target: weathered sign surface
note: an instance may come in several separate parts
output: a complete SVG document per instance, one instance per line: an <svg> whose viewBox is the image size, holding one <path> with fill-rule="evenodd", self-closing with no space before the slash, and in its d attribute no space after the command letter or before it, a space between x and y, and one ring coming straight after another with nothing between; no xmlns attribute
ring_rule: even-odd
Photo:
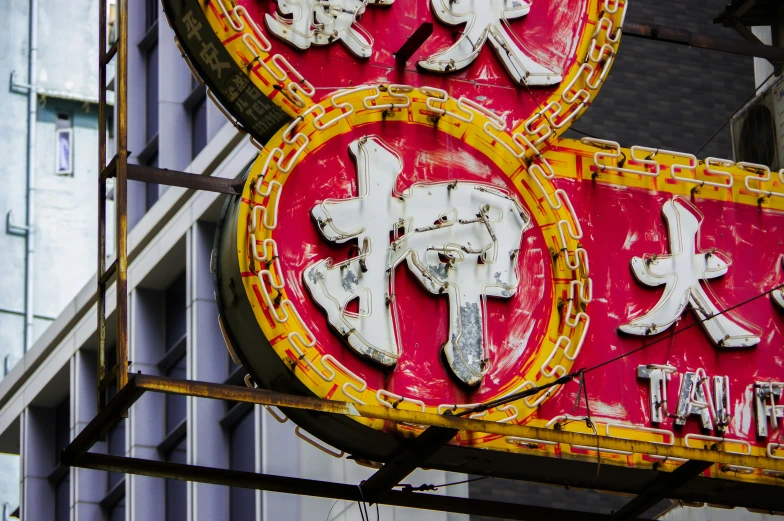
<svg viewBox="0 0 784 521"><path fill-rule="evenodd" d="M226 337L257 385L272 389L398 409L434 412L459 411L573 374L572 382L474 415L480 419L782 459L784 455L784 295L776 288L783 284L784 176L766 167L637 146L628 149L601 139L570 140L559 137L596 97L618 51L626 2L619 0L489 0L379 0L197 2L163 1L187 56L231 116L260 146L259 158L249 171L243 196L228 203L216 251L217 290ZM595 463L598 458L616 468L673 470L681 460L496 435L463 432L451 443L466 470L490 472L504 459L479 456L472 449ZM361 458L380 458L396 448L396 438L422 432L420 425L296 414L291 417L320 439ZM703 476L767 485L782 484L781 470L716 465ZM405 66L397 63L393 53L426 21L436 30ZM506 469L510 474L573 484L567 476L547 477ZM221 83L215 66L225 61L232 80ZM221 41L219 58L211 59L202 46Z"/></svg>

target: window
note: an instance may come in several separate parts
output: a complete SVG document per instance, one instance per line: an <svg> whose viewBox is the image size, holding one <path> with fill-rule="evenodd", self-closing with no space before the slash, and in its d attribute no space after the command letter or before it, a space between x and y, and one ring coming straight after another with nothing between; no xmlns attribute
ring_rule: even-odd
<svg viewBox="0 0 784 521"><path fill-rule="evenodd" d="M60 479L54 484L55 492L55 521L70 521L70 472L66 471L61 479Z"/></svg>
<svg viewBox="0 0 784 521"><path fill-rule="evenodd" d="M155 183L145 183L145 208L148 212L151 208L157 201L159 197L159 185Z"/></svg>
<svg viewBox="0 0 784 521"><path fill-rule="evenodd" d="M229 446L229 469L247 472L255 472L256 451L255 440L256 435L254 409L251 404L239 402L228 402L228 411L220 423L228 434ZM256 494L254 490L245 489L237 487L231 487L229 501L229 521L243 521L255 518L256 504ZM231 385L244 385L243 378L245 372L242 367L236 366L229 356L229 375L224 383Z"/></svg>
<svg viewBox="0 0 784 521"><path fill-rule="evenodd" d="M145 0L145 29L150 30L155 24L158 20L158 0Z"/></svg>
<svg viewBox="0 0 784 521"><path fill-rule="evenodd" d="M107 475L107 492L105 497L101 500L100 504L106 513L106 517L107 521L125 521L125 475L120 473L110 472ZM107 450L108 454L118 456L125 456L125 421L122 420L110 430L107 437ZM109 392L110 398L116 394L116 390L110 387Z"/></svg>
<svg viewBox="0 0 784 521"><path fill-rule="evenodd" d="M182 104L188 113L190 118L191 140L191 159L195 158L207 144L208 138L207 118L208 106L207 102L206 87L198 82L192 75L191 78L191 92Z"/></svg>
<svg viewBox="0 0 784 521"><path fill-rule="evenodd" d="M186 378L186 342L187 338L186 317L186 281L185 274L182 275L170 285L165 294L165 334L162 359L158 362L158 369L165 376L182 379ZM187 439L186 409L187 397L167 394L165 398L164 439L158 447L159 454L165 461L175 463L187 463L186 443ZM170 521L183 519L187 508L187 490L185 481L168 479L165 484L165 509L166 519Z"/></svg>
<svg viewBox="0 0 784 521"><path fill-rule="evenodd" d="M69 175L73 174L73 132L71 116L65 113L58 113L56 123L56 153L55 158L56 174L61 175Z"/></svg>
<svg viewBox="0 0 784 521"><path fill-rule="evenodd" d="M68 467L64 466L60 463L60 455L63 449L67 447L70 441L70 401L68 397L55 408L54 414L55 418L54 440L54 444L56 468L49 478L54 490L54 521L69 521L70 517L70 472Z"/></svg>
<svg viewBox="0 0 784 521"><path fill-rule="evenodd" d="M230 469L240 471L255 472L255 444L254 419L253 408L249 409L230 429ZM242 521L255 518L255 490L249 489L230 487L230 521Z"/></svg>
<svg viewBox="0 0 784 521"><path fill-rule="evenodd" d="M157 41L148 48L145 55L146 85L146 111L145 115L146 127L146 139L149 144L158 133L159 127L159 122L158 118L159 112L159 55Z"/></svg>
<svg viewBox="0 0 784 521"><path fill-rule="evenodd" d="M108 521L126 521L125 506L125 496L116 504L108 509Z"/></svg>
<svg viewBox="0 0 784 521"><path fill-rule="evenodd" d="M207 145L207 109L206 96L205 96L191 108L191 158L195 158L198 153Z"/></svg>
<svg viewBox="0 0 784 521"><path fill-rule="evenodd" d="M108 452L110 455L121 456L125 456L125 421L121 420L118 424L109 431L108 436ZM124 481L124 474L113 472L108 473L108 485L109 491Z"/></svg>

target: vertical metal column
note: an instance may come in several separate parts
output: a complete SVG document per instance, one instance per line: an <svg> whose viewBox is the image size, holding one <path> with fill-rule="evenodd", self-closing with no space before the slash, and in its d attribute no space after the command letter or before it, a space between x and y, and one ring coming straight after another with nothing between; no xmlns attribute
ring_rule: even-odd
<svg viewBox="0 0 784 521"><path fill-rule="evenodd" d="M98 271L97 306L99 342L98 351L98 410L102 411L107 401L106 391L115 383L117 392L127 384L128 358L127 312L127 93L127 0L117 0L117 39L107 50L107 0L100 0L99 12L99 98L98 117L99 131L98 164L99 168L98 207ZM110 162L106 164L107 146L107 65L116 57L115 67L116 145L117 152ZM116 358L112 367L106 368L106 291L111 279L116 275ZM105 260L106 256L106 181L115 176L116 255L114 261L107 269Z"/></svg>
<svg viewBox="0 0 784 521"><path fill-rule="evenodd" d="M118 392L126 385L128 378L128 331L127 252L127 161L128 157L127 144L127 68L128 46L128 0L117 0L118 20L118 39L119 45L116 71L117 85L116 89L117 115L117 163L115 188L116 256L117 269L116 288L116 312L117 324L116 347L116 379Z"/></svg>

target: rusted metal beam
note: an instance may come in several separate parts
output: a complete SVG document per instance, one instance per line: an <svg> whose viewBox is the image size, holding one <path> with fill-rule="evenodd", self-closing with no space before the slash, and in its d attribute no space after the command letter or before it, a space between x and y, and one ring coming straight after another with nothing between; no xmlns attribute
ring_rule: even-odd
<svg viewBox="0 0 784 521"><path fill-rule="evenodd" d="M364 499L369 503L377 503L381 500L397 485L406 477L426 462L437 450L455 437L459 431L454 429L439 427L430 427L408 444L397 454L371 477L360 485Z"/></svg>
<svg viewBox="0 0 784 521"><path fill-rule="evenodd" d="M213 484L283 493L344 500L353 502L362 500L359 488L353 485L298 478L244 472L199 466L138 459L91 453L86 453L79 459L79 466L86 468ZM390 491L378 503L386 505L523 521L572 521L576 519L583 521L611 521L610 515L580 512L535 506L413 492Z"/></svg>
<svg viewBox="0 0 784 521"><path fill-rule="evenodd" d="M127 411L144 393L145 389L135 386L133 376L126 386L121 389L77 436L63 452L61 460L64 465L76 465L81 457L93 446L95 442L117 423Z"/></svg>
<svg viewBox="0 0 784 521"><path fill-rule="evenodd" d="M662 474L642 493L627 503L612 516L612 521L626 521L635 519L662 500L667 498L674 492L712 466L712 463L703 461L689 460L671 473Z"/></svg>
<svg viewBox="0 0 784 521"><path fill-rule="evenodd" d="M104 394L100 390L100 383L105 377L106 372L105 361L106 331L106 285L100 282L105 277L106 249L106 176L108 169L106 164L107 144L107 88L107 58L105 52L107 45L107 2L99 2L99 58L98 145L98 212L97 220L98 236L97 308L97 331L98 335L97 372L97 380L99 384L99 391L97 395L97 409L100 413L104 406ZM113 169L116 164L114 158L111 163Z"/></svg>
<svg viewBox="0 0 784 521"><path fill-rule="evenodd" d="M99 278L99 286L107 287L108 284L111 278L116 272L117 261L115 260L103 273Z"/></svg>
<svg viewBox="0 0 784 521"><path fill-rule="evenodd" d="M127 179L128 156L127 143L128 83L128 0L118 0L116 7L118 18L116 77L117 81L116 94L118 120L117 131L117 153L115 191L115 205L116 215L115 220L116 266L116 306L115 310L116 320L116 375L118 392L127 384L128 372L128 298L127 275L128 266L127 251ZM106 85L101 85L101 89L106 89ZM104 52L103 48L99 51Z"/></svg>
<svg viewBox="0 0 784 521"><path fill-rule="evenodd" d="M784 48L757 43L738 41L693 34L687 31L654 25L626 22L623 27L623 34L629 36L688 46L746 56L764 58L774 63L784 63Z"/></svg>
<svg viewBox="0 0 784 521"><path fill-rule="evenodd" d="M146 375L134 375L135 385L141 389L156 392L253 403L286 408L299 409L398 422L525 438L573 445L597 447L602 449L724 464L784 471L784 459L778 459L682 446L660 444L630 439L617 438L505 423L487 421L415 411L404 410L284 394L269 391L195 381L182 380Z"/></svg>
<svg viewBox="0 0 784 521"><path fill-rule="evenodd" d="M238 180L207 176L145 166L128 164L128 179L132 180L193 189L235 195L241 195L244 183Z"/></svg>

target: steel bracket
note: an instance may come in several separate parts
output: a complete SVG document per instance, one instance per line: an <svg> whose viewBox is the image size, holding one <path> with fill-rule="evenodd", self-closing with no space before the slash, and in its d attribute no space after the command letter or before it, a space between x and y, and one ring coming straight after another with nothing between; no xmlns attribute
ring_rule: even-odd
<svg viewBox="0 0 784 521"><path fill-rule="evenodd" d="M30 230L30 228L26 226L13 224L12 219L12 210L9 210L6 215L6 234L10 235L23 237L27 237Z"/></svg>

